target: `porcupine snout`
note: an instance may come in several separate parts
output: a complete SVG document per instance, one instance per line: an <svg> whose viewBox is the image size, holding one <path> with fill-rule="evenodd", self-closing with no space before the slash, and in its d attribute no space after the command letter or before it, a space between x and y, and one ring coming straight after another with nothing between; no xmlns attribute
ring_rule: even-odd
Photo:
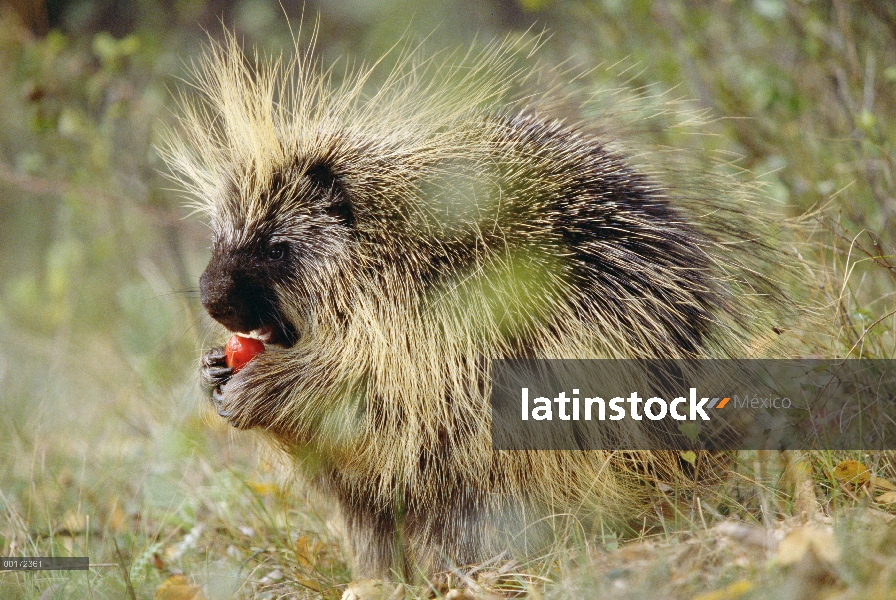
<svg viewBox="0 0 896 600"><path fill-rule="evenodd" d="M216 252L200 279L200 297L203 306L211 317L223 325L229 330L239 332L249 332L265 325L263 316L271 312L271 304L267 299L262 282L258 281L257 273L252 272L251 265L243 264L238 253Z"/></svg>

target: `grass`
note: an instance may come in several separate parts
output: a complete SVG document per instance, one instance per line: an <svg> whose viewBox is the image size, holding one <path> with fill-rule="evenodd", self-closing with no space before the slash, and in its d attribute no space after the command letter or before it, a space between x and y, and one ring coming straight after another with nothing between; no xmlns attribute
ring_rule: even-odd
<svg viewBox="0 0 896 600"><path fill-rule="evenodd" d="M185 215L157 171L161 164L152 149L157 122L167 118L168 89L195 48L196 30L143 23L133 35L117 39L104 32L57 32L35 39L5 13L0 20L0 140L0 555L88 555L96 566L88 572L0 572L0 598L337 598L351 578L329 503L293 479L279 456L261 446L255 435L231 431L199 398L195 372L198 350L217 334L198 306L194 283L207 258L207 229ZM548 57L583 56L588 64L626 59L645 66L632 81L647 86L678 86L716 115L749 117L716 121L711 137L673 141L737 154L801 223L797 244L805 278L793 282L815 306L814 327L795 327L786 334L802 354L893 359L896 348L894 243L896 199L896 77L896 15L883 5L778 1L700 5L671 1L651 3L519 4L556 32L543 50ZM833 473L844 460L860 460L879 478L896 482L892 453L819 452L810 454L742 453L728 482L696 502L673 505L657 499L657 520L629 535L605 527L591 537L572 527L552 552L525 565L484 565L476 581L493 590L514 582L532 598L887 598L896 595L895 505L875 501L883 490L838 479ZM395 42L380 25L357 33L359 45L374 51ZM323 52L342 49L336 17L323 13ZM246 36L275 46L285 33L243 26ZM400 1L379 9L382 22L408 8ZM408 588L408 596L426 596L426 589Z"/></svg>

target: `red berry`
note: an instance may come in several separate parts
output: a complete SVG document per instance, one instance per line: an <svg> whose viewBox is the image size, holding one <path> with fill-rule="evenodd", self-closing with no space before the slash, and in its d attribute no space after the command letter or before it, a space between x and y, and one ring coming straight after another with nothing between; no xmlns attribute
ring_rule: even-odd
<svg viewBox="0 0 896 600"><path fill-rule="evenodd" d="M240 370L258 354L264 351L265 347L263 343L257 339L244 337L237 335L233 335L228 342L225 349L227 367L233 368L234 374Z"/></svg>

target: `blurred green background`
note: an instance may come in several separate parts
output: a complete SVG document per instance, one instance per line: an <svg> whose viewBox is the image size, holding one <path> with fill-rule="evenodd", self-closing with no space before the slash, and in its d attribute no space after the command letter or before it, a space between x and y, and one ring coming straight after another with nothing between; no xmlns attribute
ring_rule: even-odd
<svg viewBox="0 0 896 600"><path fill-rule="evenodd" d="M91 577L60 573L0 574L0 598L152 597L162 584L202 587L207 597L276 597L280 594L334 595L348 576L323 507L303 489L283 490L275 459L262 452L253 437L231 432L210 414L198 391L196 370L199 348L219 335L200 308L195 288L208 256L208 229L181 206L154 147L173 106L171 92L208 39L231 27L249 45L274 54L292 46L289 24L320 22L316 51L326 65L344 56L375 59L405 36L421 39L433 50L463 46L526 30L550 34L538 58L546 64L629 65L630 84L695 100L709 117L708 135L691 142L707 151L733 153L766 184L765 193L795 217L811 213L800 248L820 266L806 268L805 293L831 309L831 329L806 347L807 353L893 357L895 273L891 263L896 226L896 3L882 0L573 1L547 0L338 0L301 3L269 0L55 0L6 2L0 12L0 555L89 554L92 561L122 564L95 569Z"/></svg>

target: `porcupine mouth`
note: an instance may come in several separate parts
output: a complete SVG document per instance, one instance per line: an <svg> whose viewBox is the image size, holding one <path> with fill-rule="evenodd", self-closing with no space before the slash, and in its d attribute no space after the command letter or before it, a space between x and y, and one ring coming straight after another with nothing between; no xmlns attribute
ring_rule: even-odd
<svg viewBox="0 0 896 600"><path fill-rule="evenodd" d="M239 332L244 335L258 340L262 342L266 345L278 345L285 348L291 347L297 340L297 335L294 329L289 324L277 325L272 325L268 324L247 332Z"/></svg>

